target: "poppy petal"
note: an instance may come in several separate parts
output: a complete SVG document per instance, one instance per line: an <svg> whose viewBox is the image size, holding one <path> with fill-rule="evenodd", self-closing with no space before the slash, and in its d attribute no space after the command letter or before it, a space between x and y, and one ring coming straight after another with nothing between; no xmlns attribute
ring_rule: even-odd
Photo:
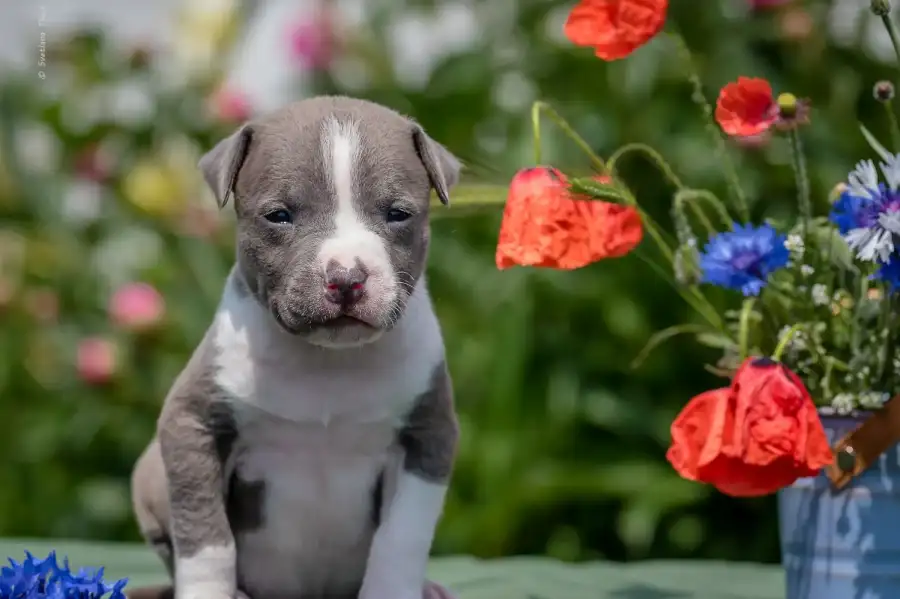
<svg viewBox="0 0 900 599"><path fill-rule="evenodd" d="M625 255L639 243L642 237L640 217L636 210L600 201L574 198L569 191L565 176L556 169L540 167L520 171L511 182L500 231L495 259L498 268L503 269L516 265L554 268L566 270L579 268L602 259Z"/></svg>
<svg viewBox="0 0 900 599"><path fill-rule="evenodd" d="M608 61L624 58L658 34L665 22L668 6L668 0L582 0L571 12L564 26L564 34L574 45L592 47L599 58Z"/></svg>
<svg viewBox="0 0 900 599"><path fill-rule="evenodd" d="M715 114L716 120L726 134L739 137L750 137L760 135L769 129L777 120L777 108L769 82L760 78L739 77L737 81L730 83L721 89L717 102Z"/></svg>

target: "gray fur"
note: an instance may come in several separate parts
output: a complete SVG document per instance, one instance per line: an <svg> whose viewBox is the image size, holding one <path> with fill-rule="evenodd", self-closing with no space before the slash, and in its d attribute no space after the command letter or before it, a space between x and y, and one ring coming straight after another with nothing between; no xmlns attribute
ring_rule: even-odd
<svg viewBox="0 0 900 599"><path fill-rule="evenodd" d="M176 382L165 402L159 419L157 436L160 457L164 465L168 492L168 506L171 528L167 531L179 555L191 556L204 546L233 544L233 537L227 514L224 494L226 486L225 463L237 434L234 422L221 391L216 384L214 374L207 365L212 349L208 334Z"/></svg>
<svg viewBox="0 0 900 599"><path fill-rule="evenodd" d="M173 574L178 559L189 558L205 548L235 545L237 552L233 575L239 598L246 593L254 599L313 599L357 596L370 542L388 512L399 474L392 463L425 480L446 484L451 474L458 432L450 379L441 352L426 368L403 372L404 364L418 365L435 351L409 345L418 335L409 327L421 327L422 343L439 343L439 334L422 280L427 255L429 198L432 187L445 205L458 178L459 162L415 123L384 107L344 97L321 97L300 102L244 126L205 155L198 166L222 207L233 197L237 223L237 262L217 316L238 327L249 326L248 360L259 360L259 392L250 397L235 397L225 382L235 367L243 368L239 357L226 357L214 323L174 384L162 408L156 436L136 464L132 480L134 507L140 529ZM369 506L361 529L335 530L337 555L321 555L321 563L284 564L284 552L268 546L258 533L292 523L272 522L265 511L272 483L244 464L256 445L269 443L264 451L332 451L332 445L304 446L304 430L330 444L329 430L346 437L334 440L334 451L371 452L371 465L360 500ZM346 273L314 261L324 241L333 233L336 189L321 149L324 124L330 119L354 125L360 140L352 185L355 211L367 229L383 238L399 291L393 304L376 310L365 295L349 300L327 296L326 278L346 275L350 285L369 276L365 255ZM337 318L348 315L385 334L364 345L348 349L325 349L305 342L318 331L361 326ZM364 400L369 386L422 379L415 391L400 384L406 417L398 424L389 419L390 409L351 402ZM291 412L314 414L329 402L302 389L307 375L312 389L331 389L322 373L344 379L338 399L349 413L334 412L335 424L291 420ZM315 573L316 582L301 591L260 586L260 581L291 580L294 571ZM304 406L284 404L287 414L267 413L271 397L291 394L319 402L304 412ZM284 208L295 217L289 226L273 226L263 215ZM257 306L264 319L229 313L236 302ZM387 223L384 212L397 206L413 215L401 223ZM363 544L340 549L340 538ZM297 513L297 519L317 519L316 513ZM301 461L319 460L316 454L295 456ZM170 588L149 592L169 597ZM327 560L343 559L343 567ZM331 467L340 467L342 456Z"/></svg>
<svg viewBox="0 0 900 599"><path fill-rule="evenodd" d="M445 363L441 363L434 370L430 388L418 397L412 410L399 434L399 440L405 451L404 469L434 482L445 482L449 480L452 470L456 452L458 436L458 424L454 409L451 380Z"/></svg>

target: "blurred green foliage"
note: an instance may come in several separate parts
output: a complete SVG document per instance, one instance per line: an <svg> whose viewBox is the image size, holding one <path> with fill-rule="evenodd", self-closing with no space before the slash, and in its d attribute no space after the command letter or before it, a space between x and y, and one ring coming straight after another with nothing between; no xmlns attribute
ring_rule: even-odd
<svg viewBox="0 0 900 599"><path fill-rule="evenodd" d="M0 320L0 416L5 432L0 437L0 534L137 540L127 495L130 468L152 433L162 398L209 322L233 253L228 212L218 220L194 167L197 157L234 126L211 118L206 108L212 79L166 87L138 56L111 50L101 32L83 35L53 51L47 82L30 73L6 73L0 81ZM435 220L429 281L445 334L463 430L458 466L435 551L490 556L531 553L570 559L686 557L778 561L777 526L773 499L733 500L678 478L665 461L669 423L688 398L718 382L701 367L717 354L687 338L673 340L636 371L629 366L653 331L694 318L688 306L635 255L569 273L524 269L497 272L493 256L500 206ZM421 86L402 84L390 61L391 22L406 10L432 14L430 1L383 3L363 29L351 32L336 66L317 76L318 90L370 98L409 114L469 164L468 180L502 182L531 161L530 102L546 99L603 155L630 141L646 142L661 151L691 185L727 193L685 71L670 43L660 37L624 62L604 63L565 42L558 31L572 2L528 0L471 3L481 30L473 43L440 59ZM857 160L871 155L856 126L859 118L875 132L887 128L870 93L873 81L894 75L854 44L839 47L826 37L830 1L797 2L753 14L744 0L672 3L668 26L679 29L691 47L712 101L721 85L741 75L766 76L777 89L813 99L813 123L805 131L815 198L824 198ZM777 139L759 148L731 148L756 217L785 218L795 210L788 147ZM132 280L151 282L165 297L167 312L162 326L140 334L111 324L106 307L115 288ZM105 384L89 384L77 375L78 341L99 334L118 347L116 374ZM671 190L650 164L636 157L623 171L645 207L657 220L667 223ZM543 131L544 160L570 172L586 171L588 161L550 125ZM129 86L152 94L146 115L117 114L109 94ZM112 158L109 173L99 177L83 173L94 146ZM101 202L92 216L85 207L85 178Z"/></svg>

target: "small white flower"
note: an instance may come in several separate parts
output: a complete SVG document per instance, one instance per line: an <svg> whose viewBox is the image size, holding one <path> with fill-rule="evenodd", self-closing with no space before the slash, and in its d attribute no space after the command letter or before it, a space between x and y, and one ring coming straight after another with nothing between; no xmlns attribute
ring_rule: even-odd
<svg viewBox="0 0 900 599"><path fill-rule="evenodd" d="M805 264L801 266L801 273L805 276L810 276L815 273L815 269L811 266Z"/></svg>
<svg viewBox="0 0 900 599"><path fill-rule="evenodd" d="M879 408L890 398L890 394L871 391L869 392L861 393L858 397L860 407L867 409L875 409Z"/></svg>
<svg viewBox="0 0 900 599"><path fill-rule="evenodd" d="M832 407L838 414L845 415L853 411L854 405L854 395L847 393L840 393L835 396L832 401Z"/></svg>
<svg viewBox="0 0 900 599"><path fill-rule="evenodd" d="M792 234L787 237L784 246L799 259L803 256L805 248L803 239L800 235Z"/></svg>
<svg viewBox="0 0 900 599"><path fill-rule="evenodd" d="M827 286L823 284L816 284L812 286L811 293L814 305L821 306L828 305L830 302Z"/></svg>

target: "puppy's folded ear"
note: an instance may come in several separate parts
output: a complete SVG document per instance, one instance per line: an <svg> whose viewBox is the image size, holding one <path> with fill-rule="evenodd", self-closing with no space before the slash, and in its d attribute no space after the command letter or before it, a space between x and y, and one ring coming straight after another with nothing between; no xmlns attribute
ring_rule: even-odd
<svg viewBox="0 0 900 599"><path fill-rule="evenodd" d="M449 191L458 181L461 168L461 162L443 146L430 138L419 125L414 125L413 134L413 141L418 154L428 174L432 186L436 192L442 204L449 205Z"/></svg>
<svg viewBox="0 0 900 599"><path fill-rule="evenodd" d="M228 137L221 141L200 159L198 165L207 183L215 195L220 208L224 207L234 192L239 172L246 158L252 138L253 132L251 125L247 124Z"/></svg>

